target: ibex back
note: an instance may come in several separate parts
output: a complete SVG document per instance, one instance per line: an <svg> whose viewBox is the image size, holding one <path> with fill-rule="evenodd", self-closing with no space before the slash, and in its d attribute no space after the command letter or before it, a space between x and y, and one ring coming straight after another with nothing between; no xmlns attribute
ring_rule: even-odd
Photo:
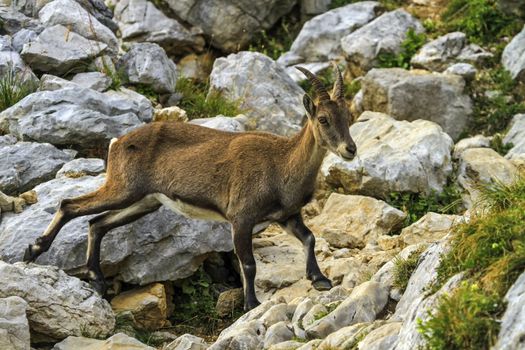
<svg viewBox="0 0 525 350"><path fill-rule="evenodd" d="M306 69L300 68L312 83L317 95L316 103L305 93L303 100L308 119L301 131L291 138L260 132L233 133L182 123L151 123L135 130L112 143L109 148L106 181L97 191L75 198L63 200L57 213L43 235L26 249L24 261L33 261L49 248L60 229L73 218L105 212L90 220L87 259L87 266L92 284L103 295L107 288L99 263L101 240L109 230L132 222L156 210L163 204L186 215L197 218L228 221L231 225L234 246L242 271L246 311L258 305L254 287L256 268L252 248L252 232L261 230L271 222L277 222L302 242L306 252L306 272L314 287L319 290L331 289L331 283L320 271L314 254L315 238L302 221L300 208L310 200L313 193L317 174L327 149L347 159L353 159L357 148L349 134L350 117L343 98L343 84L341 74L337 68L337 77L331 97L317 77Z"/></svg>

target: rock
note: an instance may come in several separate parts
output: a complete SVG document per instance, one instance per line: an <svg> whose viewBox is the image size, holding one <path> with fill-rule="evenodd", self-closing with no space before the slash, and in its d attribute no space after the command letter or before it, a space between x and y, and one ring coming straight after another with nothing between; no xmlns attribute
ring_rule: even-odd
<svg viewBox="0 0 525 350"><path fill-rule="evenodd" d="M437 269L441 261L442 256L448 252L450 248L449 242L446 237L442 240L432 244L423 252L419 259L418 265L416 269L412 274L408 282L407 286L403 295L396 306L395 316L404 319L405 316L413 306L415 300L424 296L427 286L437 277Z"/></svg>
<svg viewBox="0 0 525 350"><path fill-rule="evenodd" d="M178 17L194 26L200 27L210 39L213 46L227 52L233 52L245 47L256 33L263 29L269 29L284 15L290 11L295 4L297 0L266 0L258 2L243 0L233 2L228 0L167 0L165 1Z"/></svg>
<svg viewBox="0 0 525 350"><path fill-rule="evenodd" d="M35 89L37 86L38 78L34 74L30 68L25 64L21 57L16 51L8 50L0 50L0 75L5 76L8 74L12 74L19 79L24 82L35 85Z"/></svg>
<svg viewBox="0 0 525 350"><path fill-rule="evenodd" d="M456 75L440 74L430 74L419 72L413 72L398 68L387 68L385 69L373 69L365 76L361 83L363 92L363 98L362 105L365 110L386 113L398 120L407 120L411 121L419 119L430 120L440 125L446 133L456 140L467 125L472 113L472 102L465 90L465 84L464 79Z"/></svg>
<svg viewBox="0 0 525 350"><path fill-rule="evenodd" d="M332 282L335 285L343 284L343 288L352 288L366 280L365 276L370 273L368 266L358 259L353 257L348 258L341 258L323 261L320 265L321 269Z"/></svg>
<svg viewBox="0 0 525 350"><path fill-rule="evenodd" d="M517 34L505 48L503 52L501 61L504 68L511 73L512 78L520 81L525 82L525 25L521 32Z"/></svg>
<svg viewBox="0 0 525 350"><path fill-rule="evenodd" d="M413 122L397 121L382 113L364 112L359 118L357 123L351 125L350 132L357 145L357 157L348 163L332 153L325 158L321 168L322 174L330 184L343 187L347 192L357 193L384 198L391 192L397 191L402 192L429 193L433 191L440 192L445 185L452 170L451 158L450 154L453 144L451 139L439 126L432 122L419 120Z"/></svg>
<svg viewBox="0 0 525 350"><path fill-rule="evenodd" d="M283 135L290 135L299 131L304 112L302 101L304 92L289 76L281 66L265 55L255 52L241 52L237 54L232 54L224 58L219 58L215 61L210 78L210 93L220 93L229 100L241 102L239 108L243 110L255 128Z"/></svg>
<svg viewBox="0 0 525 350"><path fill-rule="evenodd" d="M56 174L56 178L64 177L75 178L86 176L95 176L105 171L105 165L104 160L95 158L77 158L65 164Z"/></svg>
<svg viewBox="0 0 525 350"><path fill-rule="evenodd" d="M294 336L293 331L288 327L286 322L282 321L274 324L267 329L264 340L264 348L269 348L277 344L287 341L291 340Z"/></svg>
<svg viewBox="0 0 525 350"><path fill-rule="evenodd" d="M208 348L210 350L233 350L256 349L262 348L262 343L266 330L262 324L258 320L253 320L231 331L225 336L220 335L215 343Z"/></svg>
<svg viewBox="0 0 525 350"><path fill-rule="evenodd" d="M74 158L50 144L44 143L43 144L31 142L19 142L12 145L0 146L0 154L3 154L0 158L0 191L9 194L19 193L27 191L31 189L38 184L54 178L56 173L64 164Z"/></svg>
<svg viewBox="0 0 525 350"><path fill-rule="evenodd" d="M306 334L304 330L304 326L302 321L305 316L315 305L311 298L306 297L302 297L302 300L298 303L291 320L292 325L294 332L296 336L302 338L306 338Z"/></svg>
<svg viewBox="0 0 525 350"><path fill-rule="evenodd" d="M313 232L326 239L331 246L338 248L362 248L368 243L372 243L376 241L379 236L387 234L401 224L406 216L406 214L382 201L370 197L332 193L328 199L320 215L311 220L310 224Z"/></svg>
<svg viewBox="0 0 525 350"><path fill-rule="evenodd" d="M246 118L244 115L240 115L234 118L221 115L210 118L202 118L192 119L191 123L199 125L210 128L233 132L241 132L245 131L244 123Z"/></svg>
<svg viewBox="0 0 525 350"><path fill-rule="evenodd" d="M519 170L512 162L500 155L492 149L488 148L472 148L464 151L461 155L459 160L458 183L469 192L470 198L463 198L468 209L479 200L479 190L477 186L483 184L489 184L497 182L508 185L515 181L519 174Z"/></svg>
<svg viewBox="0 0 525 350"><path fill-rule="evenodd" d="M374 1L363 1L334 9L319 15L305 22L301 30L294 41L289 52L285 53L283 57L278 60L279 63L283 63L287 56L293 55L300 57L300 62L320 62L342 57L343 53L341 47L341 39L367 23L374 19L379 9L379 3Z"/></svg>
<svg viewBox="0 0 525 350"><path fill-rule="evenodd" d="M510 160L525 159L525 114L516 114L513 118L509 126L509 130L503 140L503 144L512 144L513 146L508 152L505 157Z"/></svg>
<svg viewBox="0 0 525 350"><path fill-rule="evenodd" d="M169 308L164 285L160 283L155 283L144 287L124 292L117 295L111 300L111 306L115 313L130 311L133 315L138 328L148 330L154 330L171 325L167 319L169 315L168 312Z"/></svg>
<svg viewBox="0 0 525 350"><path fill-rule="evenodd" d="M10 35L13 35L23 29L32 29L41 31L42 27L38 20L29 17L17 11L11 7L3 6L5 7L0 6L0 19L3 23L2 27L2 31Z"/></svg>
<svg viewBox="0 0 525 350"><path fill-rule="evenodd" d="M28 306L26 301L18 296L11 296L0 299L0 348L7 350L30 350L30 333L28 321L26 317L27 308Z"/></svg>
<svg viewBox="0 0 525 350"><path fill-rule="evenodd" d="M522 17L525 17L525 4L519 0L498 0L498 6L500 10L501 10L508 15L514 15Z"/></svg>
<svg viewBox="0 0 525 350"><path fill-rule="evenodd" d="M215 309L219 317L223 317L225 316L232 315L235 310L241 308L244 302L243 289L241 288L237 288L233 289L227 290L221 293L218 298Z"/></svg>
<svg viewBox="0 0 525 350"><path fill-rule="evenodd" d="M202 51L206 42L197 28L186 29L183 25L176 20L168 17L151 2L146 0L124 0L116 2L115 13L115 19L119 22L119 26L121 31L123 40L133 42L146 42L155 43L161 46L168 54L179 56L184 53L194 51Z"/></svg>
<svg viewBox="0 0 525 350"><path fill-rule="evenodd" d="M463 62L475 64L480 64L484 61L493 57L493 55L474 44L468 45L466 34L461 32L453 32L442 36L424 45L417 54L412 57L411 61L412 67L426 69L432 71L443 72L454 63Z"/></svg>
<svg viewBox="0 0 525 350"><path fill-rule="evenodd" d="M51 27L57 25L61 25L67 28L71 31L85 38L90 40L104 43L107 47L107 51L115 55L118 53L119 47L118 41L115 35L111 30L101 23L78 3L73 0L54 0L45 5L39 12L38 16L41 22L47 27ZM83 49L87 50L87 46Z"/></svg>
<svg viewBox="0 0 525 350"><path fill-rule="evenodd" d="M365 336L363 340L360 341L358 347L360 349L373 350L391 350L397 342L399 332L402 326L402 322L391 322L385 324L382 326L373 330Z"/></svg>
<svg viewBox="0 0 525 350"><path fill-rule="evenodd" d="M147 86L157 93L170 93L174 92L177 79L176 65L173 61L169 59L165 52L159 45L152 43L138 43L132 45L130 49L118 62L118 69L122 70L130 84L138 84Z"/></svg>
<svg viewBox="0 0 525 350"><path fill-rule="evenodd" d="M153 114L152 104L150 100L144 96L130 89L119 87L118 91L114 90L109 90L104 93L105 96L109 96L117 99L118 100L127 100L128 103L131 103L138 112L137 115L139 119L145 122L151 121Z"/></svg>
<svg viewBox="0 0 525 350"><path fill-rule="evenodd" d="M232 251L232 246L230 229L228 224L188 219L165 208L161 208L156 212L142 218L133 223L110 231L104 238L102 243L101 258L102 268L106 277L114 276L119 280L130 283L143 285L157 281L177 280L190 276L196 271L208 254L213 251ZM40 236L52 219L60 200L91 192L99 188L104 183L104 176L100 175L96 177L87 176L79 178L60 178L41 184L35 188L40 202L29 207L21 214L4 213L0 225L0 259L11 262L21 260L25 248ZM87 241L88 220L93 216L86 216L68 223L61 231L48 252L41 255L37 260L38 264L55 265L72 272L77 271L84 267Z"/></svg>
<svg viewBox="0 0 525 350"><path fill-rule="evenodd" d="M27 303L27 315L31 330L31 343L55 341L63 339L71 335L89 334L105 337L112 331L115 324L115 320L110 305L103 299L86 283L74 277L70 277L56 267L21 263L10 265L0 260L0 276L11 283L0 285L0 297L15 296L21 296Z"/></svg>
<svg viewBox="0 0 525 350"><path fill-rule="evenodd" d="M323 341L320 339L314 339L297 348L296 350L314 350L318 349L319 344Z"/></svg>
<svg viewBox="0 0 525 350"><path fill-rule="evenodd" d="M61 25L56 25L47 28L33 41L24 46L21 55L25 62L28 62L33 70L43 72L59 75L75 72L85 71L90 61L107 49L107 45L97 41L87 39Z"/></svg>
<svg viewBox="0 0 525 350"><path fill-rule="evenodd" d="M208 344L201 338L194 336L190 334L184 334L166 346L164 350L205 350L208 348Z"/></svg>
<svg viewBox="0 0 525 350"><path fill-rule="evenodd" d="M26 206L26 202L23 198L17 197L12 197L5 194L0 191L0 214L3 212L10 212L19 213L23 211L25 204ZM1 220L1 215L0 218Z"/></svg>
<svg viewBox="0 0 525 350"><path fill-rule="evenodd" d="M304 343L297 341L293 340L289 340L289 341L282 342L277 344L275 344L269 347L268 350L295 350L302 346L303 346Z"/></svg>
<svg viewBox="0 0 525 350"><path fill-rule="evenodd" d="M440 297L446 294L450 294L458 285L461 280L462 276L461 274L454 276L446 282L444 286L437 292L430 296L425 296L425 293L419 295L415 298L410 300L410 304L405 305L409 307L402 319L404 321L398 334L396 343L389 349L398 350L411 350L426 346L426 342L419 330L419 325L423 322L427 321L435 308L438 306ZM396 308L396 313L393 317L398 319L398 313Z"/></svg>
<svg viewBox="0 0 525 350"><path fill-rule="evenodd" d="M80 86L76 83L56 76L49 74L42 74L38 91L53 91L62 89L67 88L79 88Z"/></svg>
<svg viewBox="0 0 525 350"><path fill-rule="evenodd" d="M477 135L472 137L462 139L454 146L453 157L455 159L459 159L464 151L471 148L490 148L492 137L487 137L483 135Z"/></svg>
<svg viewBox="0 0 525 350"><path fill-rule="evenodd" d="M525 347L525 308L522 306L525 305L525 273L522 273L520 276L506 293L504 300L507 305L506 310L501 319L501 327L498 336L497 344L494 346L494 350L516 350Z"/></svg>
<svg viewBox="0 0 525 350"><path fill-rule="evenodd" d="M458 75L462 77L467 81L473 81L477 73L477 69L472 65L467 63L456 63L447 68L444 72L446 74L451 74Z"/></svg>
<svg viewBox="0 0 525 350"><path fill-rule="evenodd" d="M456 215L447 215L429 212L416 222L402 230L401 233L400 238L403 242L405 246L424 243L432 243L441 239L451 232L451 230L454 226L464 222L464 217Z"/></svg>
<svg viewBox="0 0 525 350"><path fill-rule="evenodd" d="M135 101L118 94L100 93L93 90L81 88L67 88L58 90L37 92L28 96L10 108L0 113L0 129L5 128L22 140L30 139L39 142L48 142L55 145L74 146L81 148L107 148L112 137L118 137L141 125L143 121L150 121L153 111L151 105L146 106L140 101Z"/></svg>
<svg viewBox="0 0 525 350"><path fill-rule="evenodd" d="M72 82L73 82L84 88L92 89L99 92L103 92L107 90L111 86L112 82L111 78L104 74L99 72L88 72L86 73L78 73L72 78Z"/></svg>
<svg viewBox="0 0 525 350"><path fill-rule="evenodd" d="M173 107L169 107L161 109L155 109L153 119L153 121L166 121L181 122L185 122L189 120L186 111L176 106L171 106Z"/></svg>
<svg viewBox="0 0 525 350"><path fill-rule="evenodd" d="M315 304L304 316L302 319L302 328L306 328L311 325L318 319L328 314L328 309L322 304Z"/></svg>
<svg viewBox="0 0 525 350"><path fill-rule="evenodd" d="M409 29L413 28L416 33L420 33L424 32L424 28L418 20L402 9L397 10L386 13L341 39L341 45L348 63L348 68L353 76L358 76L363 75L369 70L378 65L378 57L380 54L391 53L398 54L401 50L401 45L404 40Z"/></svg>
<svg viewBox="0 0 525 350"><path fill-rule="evenodd" d="M353 290L350 296L346 299L333 311L310 326L306 330L307 335L312 338L323 338L332 333L344 327L363 322L369 322L373 321L386 305L388 298L388 291L378 283L370 281L360 285Z"/></svg>
<svg viewBox="0 0 525 350"><path fill-rule="evenodd" d="M279 322L288 322L292 317L295 311L295 307L282 302L284 300L277 300L278 304L271 306L259 319L262 323L267 329L271 326Z"/></svg>
<svg viewBox="0 0 525 350"><path fill-rule="evenodd" d="M200 55L192 54L186 56L181 59L177 64L177 69L181 76L190 79L197 81L203 82L207 82L208 77L211 72L212 67L215 59L211 53L205 53Z"/></svg>
<svg viewBox="0 0 525 350"><path fill-rule="evenodd" d="M148 346L133 338L123 333L118 333L105 340L102 340L71 336L54 346L51 350L115 350L120 349L125 350L155 350L155 348Z"/></svg>
<svg viewBox="0 0 525 350"><path fill-rule="evenodd" d="M350 326L344 327L330 334L318 344L318 349L346 349L354 347L357 343L360 336L361 338L367 331L371 324L367 322L362 322Z"/></svg>
<svg viewBox="0 0 525 350"><path fill-rule="evenodd" d="M12 45L14 50L19 53L22 51L24 45L29 43L37 38L38 34L36 31L28 29L21 29L20 31L16 32L13 36L12 41Z"/></svg>

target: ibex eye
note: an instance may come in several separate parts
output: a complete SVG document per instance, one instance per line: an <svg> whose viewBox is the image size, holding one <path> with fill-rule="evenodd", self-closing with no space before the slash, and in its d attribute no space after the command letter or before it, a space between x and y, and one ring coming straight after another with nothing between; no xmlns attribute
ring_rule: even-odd
<svg viewBox="0 0 525 350"><path fill-rule="evenodd" d="M318 119L319 123L324 125L328 124L328 121L326 117L319 117Z"/></svg>

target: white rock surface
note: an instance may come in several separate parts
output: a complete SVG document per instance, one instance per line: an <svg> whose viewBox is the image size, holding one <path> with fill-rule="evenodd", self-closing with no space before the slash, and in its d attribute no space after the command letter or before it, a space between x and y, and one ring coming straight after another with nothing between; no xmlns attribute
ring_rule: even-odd
<svg viewBox="0 0 525 350"><path fill-rule="evenodd" d="M512 144L513 146L505 156L508 159L512 160L525 159L525 114L516 114L513 118L509 126L509 130L505 136L503 140L503 144Z"/></svg>
<svg viewBox="0 0 525 350"><path fill-rule="evenodd" d="M401 241L407 246L415 244L432 243L441 239L451 232L451 229L455 226L465 221L464 217L456 215L450 215L440 214L432 212L428 212L416 222L402 230L400 236Z"/></svg>
<svg viewBox="0 0 525 350"><path fill-rule="evenodd" d="M87 72L85 73L78 73L72 78L72 82L73 82L84 88L92 89L99 92L103 92L107 90L111 86L112 82L111 78L104 74L99 72Z"/></svg>
<svg viewBox="0 0 525 350"><path fill-rule="evenodd" d="M501 61L505 69L509 71L513 79L516 79L521 81L525 81L525 25L521 32L517 34L505 48L503 52Z"/></svg>
<svg viewBox="0 0 525 350"><path fill-rule="evenodd" d="M472 137L462 139L456 143L454 147L453 156L454 159L459 159L462 153L466 150L472 148L490 148L491 138L483 135L477 135Z"/></svg>
<svg viewBox="0 0 525 350"><path fill-rule="evenodd" d="M138 340L123 333L118 333L105 340L94 339L82 337L70 336L61 342L56 344L51 350L120 350L118 349L127 350L155 350L155 348L146 345Z"/></svg>
<svg viewBox="0 0 525 350"><path fill-rule="evenodd" d="M77 158L63 165L60 169L56 174L56 178L64 177L68 177L75 178L85 176L87 175L94 176L104 172L105 168L105 164L104 160L96 158Z"/></svg>
<svg viewBox="0 0 525 350"><path fill-rule="evenodd" d="M4 350L30 350L30 333L28 321L26 315L28 305L26 301L18 296L9 296L4 298L0 298L0 348Z"/></svg>
<svg viewBox="0 0 525 350"><path fill-rule="evenodd" d="M497 342L493 349L496 350L517 350L525 348L525 274L523 272L511 287L506 294L504 300L507 304L506 310L501 319L501 326Z"/></svg>

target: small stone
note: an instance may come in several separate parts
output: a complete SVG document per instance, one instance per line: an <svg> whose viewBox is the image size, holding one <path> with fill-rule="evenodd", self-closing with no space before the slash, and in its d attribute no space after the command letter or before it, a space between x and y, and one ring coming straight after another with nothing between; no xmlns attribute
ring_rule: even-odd
<svg viewBox="0 0 525 350"><path fill-rule="evenodd" d="M155 109L153 119L154 122L163 121L182 122L186 122L190 119L188 119L186 111L181 108L177 106L172 106L165 108L159 109Z"/></svg>
<svg viewBox="0 0 525 350"><path fill-rule="evenodd" d="M242 288L235 288L237 289L232 289L222 292L219 296L216 305L215 309L218 315L218 316L222 317L233 314L234 310L238 309L242 306L244 301L243 290Z"/></svg>

